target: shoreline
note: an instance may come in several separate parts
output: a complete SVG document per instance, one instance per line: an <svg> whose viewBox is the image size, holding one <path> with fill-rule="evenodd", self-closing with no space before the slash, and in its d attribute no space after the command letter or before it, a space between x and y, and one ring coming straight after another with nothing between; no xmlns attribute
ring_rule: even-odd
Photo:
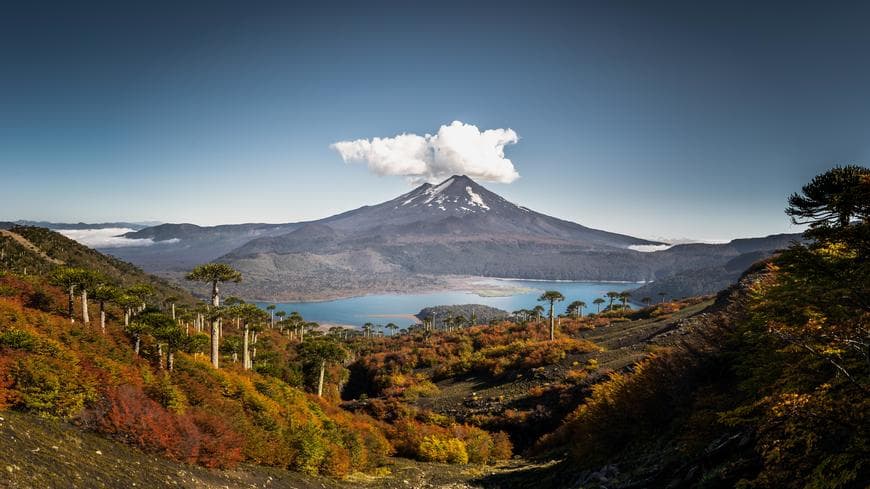
<svg viewBox="0 0 870 489"><path fill-rule="evenodd" d="M580 280L569 280L561 279L557 280L475 276L447 276L432 277L437 280L439 279L447 283L429 287L411 288L398 291L387 288L379 290L373 290L357 293L350 292L346 294L339 293L332 295L320 296L315 298L283 300L266 300L259 298L243 298L251 302L265 304L306 304L321 303L384 295L402 295L406 296L432 294L447 292L465 292L482 298L507 297L524 294L537 289L524 287L504 287L486 288L487 282L491 285L495 282L531 282L550 283L629 284L643 285L653 282L649 281Z"/></svg>

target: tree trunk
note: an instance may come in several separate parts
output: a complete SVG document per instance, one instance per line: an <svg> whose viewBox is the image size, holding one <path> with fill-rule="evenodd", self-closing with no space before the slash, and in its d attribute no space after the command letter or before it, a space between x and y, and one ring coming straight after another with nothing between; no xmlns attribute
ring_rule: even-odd
<svg viewBox="0 0 870 489"><path fill-rule="evenodd" d="M213 284L212 291L212 306L216 307L220 307L219 290L218 281L213 281L212 286Z"/></svg>
<svg viewBox="0 0 870 489"><path fill-rule="evenodd" d="M100 318L101 330L102 334L105 334L106 324L106 315L101 305L100 312Z"/></svg>
<svg viewBox="0 0 870 489"><path fill-rule="evenodd" d="M555 327L554 308L554 303L551 301L550 306L549 316L550 324L549 336L550 342L554 340Z"/></svg>
<svg viewBox="0 0 870 489"><path fill-rule="evenodd" d="M75 286L72 284L69 288L68 301L68 314L70 323L74 323L74 292Z"/></svg>
<svg viewBox="0 0 870 489"><path fill-rule="evenodd" d="M171 305L171 315L173 320L176 320L176 310L175 305L173 302Z"/></svg>
<svg viewBox="0 0 870 489"><path fill-rule="evenodd" d="M318 397L322 397L322 393L324 380L325 368L325 360L321 361L320 369L318 385L317 393Z"/></svg>
<svg viewBox="0 0 870 489"><path fill-rule="evenodd" d="M124 315L125 328L130 326L129 325L130 313L129 309L125 309L125 317Z"/></svg>
<svg viewBox="0 0 870 489"><path fill-rule="evenodd" d="M171 350L169 350L168 355L168 368L169 372L174 370L174 352Z"/></svg>
<svg viewBox="0 0 870 489"><path fill-rule="evenodd" d="M213 320L211 327L211 348L210 352L211 358L211 362L214 368L219 368L219 324L218 320Z"/></svg>
<svg viewBox="0 0 870 489"><path fill-rule="evenodd" d="M135 344L134 351L137 357L138 355L139 357L141 339L139 335L136 335L135 340Z"/></svg>
<svg viewBox="0 0 870 489"><path fill-rule="evenodd" d="M249 325L245 324L243 338L243 370L249 370L250 366L249 338L249 331L248 326Z"/></svg>
<svg viewBox="0 0 870 489"><path fill-rule="evenodd" d="M158 343L158 368L159 370L163 370L164 366L163 355L163 351L162 344Z"/></svg>

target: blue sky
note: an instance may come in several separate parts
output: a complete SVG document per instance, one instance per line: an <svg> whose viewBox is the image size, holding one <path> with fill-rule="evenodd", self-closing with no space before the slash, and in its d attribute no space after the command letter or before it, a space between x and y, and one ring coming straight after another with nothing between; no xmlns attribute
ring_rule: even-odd
<svg viewBox="0 0 870 489"><path fill-rule="evenodd" d="M412 8L403 3L327 4L319 9L251 2L186 4L152 2L132 8L110 3L5 8L0 23L0 219L79 221L153 220L196 223L287 222L320 217L392 198L410 188L404 177L373 175L364 164L347 164L329 145L342 140L432 133L456 120L485 129L512 128L520 140L504 149L521 177L510 184L481 182L513 202L586 225L640 236L718 239L793 231L783 212L786 197L814 175L835 164L866 164L870 156L870 31L864 27L870 10L858 4L804 6L731 2L719 6L611 2L555 4L476 3L473 9L445 2Z"/></svg>

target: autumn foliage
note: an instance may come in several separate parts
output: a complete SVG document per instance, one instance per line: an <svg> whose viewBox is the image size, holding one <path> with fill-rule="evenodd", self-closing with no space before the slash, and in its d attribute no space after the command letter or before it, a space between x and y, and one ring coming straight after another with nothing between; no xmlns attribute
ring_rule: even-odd
<svg viewBox="0 0 870 489"><path fill-rule="evenodd" d="M141 357L134 354L121 328L108 328L104 336L97 327L74 323L54 312L61 308L66 296L37 278L24 278L2 274L0 284L0 402L4 407L65 419L118 440L178 461L213 467L229 467L244 461L289 468L308 473L342 477L354 471L365 471L381 465L393 450L380 423L366 416L350 413L304 392L275 377L238 369L214 370L203 357L178 352L173 373L156 367L156 345L144 340ZM31 308L35 296L42 308Z"/></svg>

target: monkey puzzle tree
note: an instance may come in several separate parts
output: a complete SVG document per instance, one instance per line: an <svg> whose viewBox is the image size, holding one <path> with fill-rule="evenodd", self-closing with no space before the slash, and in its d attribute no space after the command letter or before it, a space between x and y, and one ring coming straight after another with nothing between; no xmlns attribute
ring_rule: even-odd
<svg viewBox="0 0 870 489"><path fill-rule="evenodd" d="M836 167L813 178L807 185L803 186L801 193L796 193L789 197L786 212L794 224L808 224L809 228L805 235L810 238L825 239L847 228L853 220L865 222L870 218L870 169L854 165Z"/></svg>
<svg viewBox="0 0 870 489"><path fill-rule="evenodd" d="M204 333L195 333L195 334L188 336L184 344L185 351L196 356L203 353L207 345L210 343L210 339L208 335Z"/></svg>
<svg viewBox="0 0 870 489"><path fill-rule="evenodd" d="M54 270L51 276L50 280L53 284L63 288L67 292L68 300L68 317L71 323L74 322L74 309L75 291L82 281L82 277L88 272L82 268L68 267L61 267Z"/></svg>
<svg viewBox="0 0 870 489"><path fill-rule="evenodd" d="M283 332L284 326L284 319L287 315L286 311L280 310L276 312L275 311L275 315L278 319L277 323L278 323L280 332Z"/></svg>
<svg viewBox="0 0 870 489"><path fill-rule="evenodd" d="M582 301L577 300L570 303L567 308L567 312L571 315L576 319L578 316L582 316L582 310L588 305Z"/></svg>
<svg viewBox="0 0 870 489"><path fill-rule="evenodd" d="M538 299L538 301L545 302L549 302L549 338L551 341L555 339L555 319L554 308L555 302L563 301L565 298L560 292L551 290L543 293Z"/></svg>
<svg viewBox="0 0 870 489"><path fill-rule="evenodd" d="M163 301L164 305L170 307L171 315L172 319L176 320L176 304L179 300L178 297L170 295L170 296L165 297Z"/></svg>
<svg viewBox="0 0 870 489"><path fill-rule="evenodd" d="M84 269L80 269L76 275L77 279L77 285L81 293L82 315L83 324L90 324L88 293L94 289L102 280L99 274L90 270Z"/></svg>
<svg viewBox="0 0 870 489"><path fill-rule="evenodd" d="M250 350L251 339L250 338L250 333L253 327L258 323L266 320L267 316L265 312L253 304L239 304L230 308L231 314L240 318L243 326L242 348L243 360L243 369L248 370L252 368L252 364Z"/></svg>
<svg viewBox="0 0 870 489"><path fill-rule="evenodd" d="M328 337L321 337L309 341L300 345L299 353L304 362L310 366L315 368L319 371L317 385L317 392L318 398L322 396L325 372L327 364L332 363L338 363L343 361L347 358L348 352L339 343Z"/></svg>
<svg viewBox="0 0 870 489"><path fill-rule="evenodd" d="M601 309L601 305L605 303L606 301L602 298L597 298L591 302L595 305L597 306L597 313L600 313Z"/></svg>
<svg viewBox="0 0 870 489"><path fill-rule="evenodd" d="M138 310L141 311L145 309L148 301L155 293L154 287L149 284L143 284L136 284L127 288L124 294L137 298L139 302L138 306Z"/></svg>
<svg viewBox="0 0 870 489"><path fill-rule="evenodd" d="M140 300L137 298L124 292L119 291L119 294L111 301L113 302L124 310L124 325L125 327L129 326L132 315L135 310L140 305Z"/></svg>
<svg viewBox="0 0 870 489"><path fill-rule="evenodd" d="M536 305L531 311L534 316L536 321L540 321L543 314L545 310L543 306L539 305Z"/></svg>
<svg viewBox="0 0 870 489"><path fill-rule="evenodd" d="M605 294L609 301L608 308L612 309L614 301L619 298L619 292L613 291L609 291Z"/></svg>
<svg viewBox="0 0 870 489"><path fill-rule="evenodd" d="M274 328L274 323L275 311L277 307L275 304L271 304L266 307L266 309L270 315L270 328Z"/></svg>
<svg viewBox="0 0 870 489"><path fill-rule="evenodd" d="M630 292L624 291L619 293L619 298L622 303L622 308L625 309L630 309L630 307L628 304L628 300L631 296Z"/></svg>
<svg viewBox="0 0 870 489"><path fill-rule="evenodd" d="M170 317L161 312L150 309L134 318L125 329L134 341L134 353L138 356L140 352L141 342L142 337L147 334L152 334L156 331L169 326L175 323Z"/></svg>
<svg viewBox="0 0 870 489"><path fill-rule="evenodd" d="M169 371L174 371L174 353L178 350L183 347L186 337L185 333L178 324L177 321L170 316L160 313L154 314L161 314L163 318L155 319L151 327L151 334L159 341L166 343L166 364ZM163 359L161 355L159 359L162 368Z"/></svg>
<svg viewBox="0 0 870 489"><path fill-rule="evenodd" d="M106 323L106 319L105 306L106 302L111 302L116 301L120 294L120 290L113 286L105 284L100 284L93 288L91 295L91 298L98 303L99 307L101 332L105 333Z"/></svg>
<svg viewBox="0 0 870 489"><path fill-rule="evenodd" d="M238 355L242 350L242 341L239 337L232 336L224 339L221 344L220 349L221 353L231 355L234 364L238 362Z"/></svg>
<svg viewBox="0 0 870 489"><path fill-rule="evenodd" d="M391 332L389 336L392 336L396 330L400 328L394 323L390 322L384 327Z"/></svg>
<svg viewBox="0 0 870 489"><path fill-rule="evenodd" d="M211 305L215 308L220 307L220 298L219 287L221 283L228 282L240 282L242 278L241 274L230 266L225 264L215 263L209 263L195 267L191 272L186 275L187 280L207 283L211 284ZM211 361L214 368L219 368L219 324L217 319L212 321L211 334L212 334L211 351Z"/></svg>

